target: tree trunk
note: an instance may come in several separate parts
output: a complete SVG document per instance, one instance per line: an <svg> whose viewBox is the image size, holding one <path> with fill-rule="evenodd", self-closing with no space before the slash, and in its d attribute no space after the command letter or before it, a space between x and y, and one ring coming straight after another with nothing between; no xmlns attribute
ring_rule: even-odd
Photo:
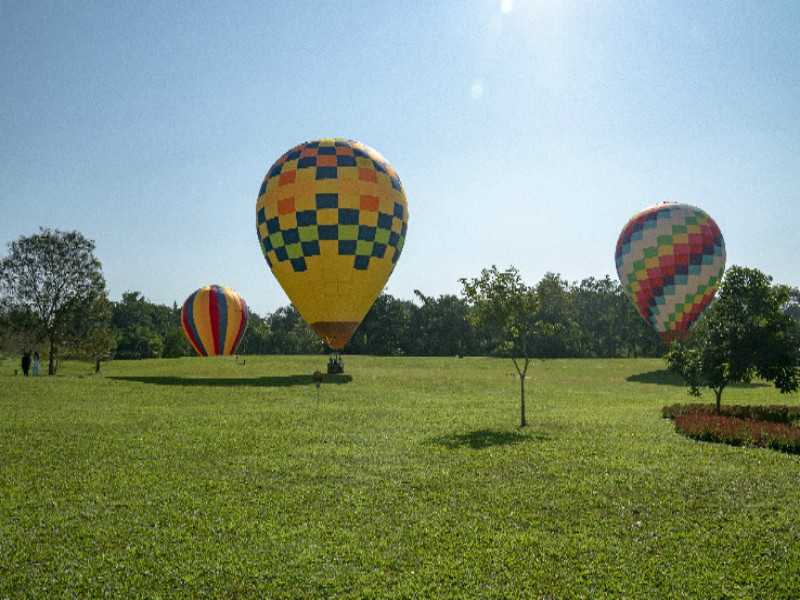
<svg viewBox="0 0 800 600"><path fill-rule="evenodd" d="M100 371L100 365L101 361L99 357L96 358L95 369L95 373L99 373Z"/></svg>
<svg viewBox="0 0 800 600"><path fill-rule="evenodd" d="M50 343L49 362L48 371L48 375L53 376L55 373L55 345L53 340L51 338Z"/></svg>
<svg viewBox="0 0 800 600"><path fill-rule="evenodd" d="M721 410L721 397L723 389L723 387L719 387L721 388L713 388L713 390L716 396L716 403L715 414L719 415Z"/></svg>
<svg viewBox="0 0 800 600"><path fill-rule="evenodd" d="M530 360L526 355L524 359L524 368L520 368L517 358L512 356L513 363L520 377L521 395L521 423L520 427L526 427L527 423L526 421L525 398L525 378Z"/></svg>

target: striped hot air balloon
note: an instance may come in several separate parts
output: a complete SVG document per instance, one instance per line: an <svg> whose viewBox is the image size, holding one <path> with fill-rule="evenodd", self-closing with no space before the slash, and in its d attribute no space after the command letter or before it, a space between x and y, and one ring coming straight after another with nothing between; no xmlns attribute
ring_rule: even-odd
<svg viewBox="0 0 800 600"><path fill-rule="evenodd" d="M199 289L189 296L182 307L181 316L182 325L187 338L200 356L215 356L232 354L242 339L247 325L249 311L242 297L233 289L219 285L210 285Z"/></svg>
<svg viewBox="0 0 800 600"><path fill-rule="evenodd" d="M693 324L713 298L721 282L725 265L725 243L720 229L711 217L697 207L679 203L662 203L646 209L633 216L623 229L618 239L615 257L617 270L622 286L647 322L654 328L666 345L687 339Z"/></svg>

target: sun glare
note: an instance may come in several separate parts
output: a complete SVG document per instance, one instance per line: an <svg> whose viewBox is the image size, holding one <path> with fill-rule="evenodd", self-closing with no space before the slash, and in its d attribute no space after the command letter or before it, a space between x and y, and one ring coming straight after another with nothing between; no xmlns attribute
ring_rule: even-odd
<svg viewBox="0 0 800 600"><path fill-rule="evenodd" d="M482 81L475 81L471 87L470 93L471 97L475 100L479 100L483 95L484 91L484 87Z"/></svg>

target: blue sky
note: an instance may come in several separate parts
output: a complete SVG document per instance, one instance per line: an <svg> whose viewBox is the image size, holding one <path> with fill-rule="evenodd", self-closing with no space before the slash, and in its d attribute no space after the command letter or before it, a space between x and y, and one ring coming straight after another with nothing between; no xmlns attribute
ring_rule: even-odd
<svg viewBox="0 0 800 600"><path fill-rule="evenodd" d="M236 288L255 311L263 315L289 303L261 255L255 228L255 203L263 176L282 153L302 141L332 136L359 140L377 149L397 169L409 201L410 222L406 246L386 292L412 300L414 288L433 296L461 291L457 278L477 276L483 267L515 265L531 285L550 270L570 281L615 274L614 249L619 232L633 214L660 201L682 201L701 207L717 221L726 239L728 263L761 269L780 282L800 287L800 2L721 2L512 0L397 3L381 2L137 2L0 0L0 246L45 227L79 231L95 241L112 300L131 289L160 304L180 303L197 288L214 282Z"/></svg>

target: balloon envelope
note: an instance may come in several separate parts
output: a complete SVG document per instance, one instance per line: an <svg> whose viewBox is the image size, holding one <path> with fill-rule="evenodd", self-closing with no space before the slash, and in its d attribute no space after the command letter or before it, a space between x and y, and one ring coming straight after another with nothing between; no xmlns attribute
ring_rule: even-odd
<svg viewBox="0 0 800 600"><path fill-rule="evenodd" d="M725 265L725 247L723 237L717 224L702 210L686 204L664 203L646 209L633 216L622 230L616 246L616 268L622 285L640 313L659 334L668 346L673 340L687 340L692 325L714 296L721 281Z"/></svg>
<svg viewBox="0 0 800 600"><path fill-rule="evenodd" d="M340 350L350 338L385 285L401 254L406 237L409 213L403 187L394 169L377 151L359 142L340 139L322 139L298 145L278 159L267 174L260 189L256 207L257 231L262 251L274 275L298 311L325 343L333 350Z"/></svg>
<svg viewBox="0 0 800 600"><path fill-rule="evenodd" d="M210 285L199 289L189 296L182 307L181 316L182 326L187 337L194 348L201 356L229 355L233 353L244 335L249 315L249 311L242 297L233 289L218 285Z"/></svg>

